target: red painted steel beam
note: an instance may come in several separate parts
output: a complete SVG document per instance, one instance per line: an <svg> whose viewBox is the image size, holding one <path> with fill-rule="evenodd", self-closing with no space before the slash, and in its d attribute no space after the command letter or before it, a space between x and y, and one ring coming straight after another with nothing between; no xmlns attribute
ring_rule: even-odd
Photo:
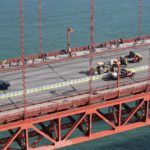
<svg viewBox="0 0 150 150"><path fill-rule="evenodd" d="M112 107L112 111L113 117L115 121L115 125L117 125L118 122L117 115L118 108L116 112L115 107Z"/></svg>
<svg viewBox="0 0 150 150"><path fill-rule="evenodd" d="M43 136L39 135L37 132L33 131L31 131L30 133L29 131L29 136L30 138L34 137L38 137L37 138L31 145L33 144L32 148L33 146L34 148L37 144L38 143L39 143L42 138L43 140ZM73 123L75 123L76 120L74 119L73 118L74 117L70 116L67 118L72 118L72 119L71 122L67 123L62 123L62 125L60 129L63 130L67 129L72 127ZM21 142L22 137L23 139L23 134L20 134L16 139L15 141L20 143L17 144L20 145L21 148L23 146ZM39 123L40 126L42 124L42 133L43 131L48 134L47 131L47 129L50 125L46 126L42 123ZM95 114L95 117L92 117L92 113L91 116L92 122L94 122L101 121L102 119L97 117ZM1 138L0 140L0 144L4 144L10 137L4 137L6 138ZM85 134L83 135L87 135L85 132L86 131L82 128L80 129L81 128L79 127L83 127L79 125L78 128L79 128L81 132ZM107 116L105 115L107 118L110 118L114 115L112 114L108 114ZM11 135L14 135L14 131L13 130L9 130ZM123 115L125 112L126 111L123 111ZM90 121L89 118L88 121ZM48 131L48 132L52 132L50 131ZM82 124L84 123L83 121ZM60 141L59 139L58 141ZM90 127L90 124L89 125Z"/></svg>
<svg viewBox="0 0 150 150"><path fill-rule="evenodd" d="M70 129L65 135L63 138L63 140L67 140L67 139L77 127L83 120L86 116L86 113L83 115L82 116Z"/></svg>
<svg viewBox="0 0 150 150"><path fill-rule="evenodd" d="M18 138L17 136L15 140L19 146L22 147L23 145L21 142L21 136L18 136ZM16 133L12 130L9 130L9 132L11 135L12 136ZM0 143L1 143L1 142L0 141Z"/></svg>
<svg viewBox="0 0 150 150"><path fill-rule="evenodd" d="M130 130L141 127L147 125L149 125L150 123L150 122L149 120L147 124L143 123L145 122L135 123L124 127L118 128L120 129L113 131L115 130L109 130L100 132L94 133L89 137L90 136L84 137L79 137L75 139L68 140L66 144L66 146L68 146L84 142L95 139L100 138L111 135L122 132ZM56 147L47 147L48 150L48 148L50 149L57 148L61 148L58 146ZM38 150L37 148L36 150Z"/></svg>
<svg viewBox="0 0 150 150"><path fill-rule="evenodd" d="M88 136L91 136L92 132L92 123L93 119L92 121L93 116L92 112L90 115L89 113L88 124L88 130L89 128Z"/></svg>
<svg viewBox="0 0 150 150"><path fill-rule="evenodd" d="M26 79L25 81L26 75L26 71L25 58L25 54L24 50L25 52L24 45L24 23L23 8L23 0L20 0L20 8L19 6L20 10L20 40L21 38L20 42L22 55L21 59L22 61L22 67L21 65L22 71L22 80L23 94L24 108L24 115L25 117L26 109L27 102L26 89Z"/></svg>
<svg viewBox="0 0 150 150"><path fill-rule="evenodd" d="M39 135L36 140L32 142L31 147L36 147L39 142L43 139L43 136L41 135Z"/></svg>
<svg viewBox="0 0 150 150"><path fill-rule="evenodd" d="M130 113L132 111L131 107L130 107L126 104L122 104L122 108L123 107ZM136 113L133 115L138 119L139 119L139 115Z"/></svg>
<svg viewBox="0 0 150 150"><path fill-rule="evenodd" d="M82 126L82 125L81 123L78 127L79 130L83 133L84 133L85 136L86 134ZM69 116L68 119L70 119L72 123L75 123L76 121L73 117Z"/></svg>
<svg viewBox="0 0 150 150"><path fill-rule="evenodd" d="M146 123L149 117L149 105L150 105L149 101L144 102L146 103L145 107L146 105L145 110L145 117Z"/></svg>
<svg viewBox="0 0 150 150"><path fill-rule="evenodd" d="M61 122L61 118L58 118L58 141L60 141L62 137L61 136L61 129L62 131Z"/></svg>
<svg viewBox="0 0 150 150"><path fill-rule="evenodd" d="M41 135L51 142L53 143L57 143L56 142L53 138L50 137L46 134L33 125L31 126L33 130L34 130Z"/></svg>
<svg viewBox="0 0 150 150"><path fill-rule="evenodd" d="M122 108L121 110L122 106L123 105L119 104L118 111L118 126L120 126L122 121L121 119L122 113Z"/></svg>
<svg viewBox="0 0 150 150"><path fill-rule="evenodd" d="M90 136L84 137L79 137L75 139L73 139L60 143L58 143L55 147L54 145L48 146L42 146L38 148L30 148L30 150L51 150L64 147L67 146L68 146L84 142L95 139L100 138L106 136L112 135L118 133L130 130L137 128L142 127L146 125L150 125L150 119L145 125L145 122L140 122L128 125L120 128L121 129L117 128L119 129L115 131L111 130L104 131L100 132L94 133L89 137Z"/></svg>
<svg viewBox="0 0 150 150"><path fill-rule="evenodd" d="M116 126L103 115L101 113L97 111L94 113L100 118L110 125L112 128L116 128Z"/></svg>
<svg viewBox="0 0 150 150"><path fill-rule="evenodd" d="M144 101L143 99L137 106L137 107L134 108L129 115L123 124L124 125L128 123L128 122L133 116L142 105L143 105Z"/></svg>
<svg viewBox="0 0 150 150"><path fill-rule="evenodd" d="M147 78L148 86L150 81L150 47L149 49L149 53L148 66L148 71ZM148 87L147 90L149 90L149 86Z"/></svg>
<svg viewBox="0 0 150 150"><path fill-rule="evenodd" d="M66 117L71 115L79 113L78 114L85 112L84 111L82 111L86 109L88 113L89 109L91 109L104 108L120 104L134 101L137 99L146 99L147 102L150 98L149 93L150 95L150 92L146 92L148 93L144 93L140 94L142 93L136 95L130 96L123 98L119 98L115 99L112 101L108 101L101 103L93 104L89 106L84 106L79 108L75 108L70 110L66 110L64 114L64 111L59 112L57 113L49 114L42 116L34 118L30 118L25 120L22 120L11 123L6 124L5 126L1 125L0 126L0 131L7 130L14 128L19 127L23 124L27 123L28 124L33 122L35 123L42 122L46 121L49 117L52 119L57 119L57 118L62 116Z"/></svg>
<svg viewBox="0 0 150 150"><path fill-rule="evenodd" d="M91 0L90 16L90 43L91 45L89 57L89 67L90 73L89 88L89 98L90 96L89 104L91 100L92 91L93 93L92 84L92 66L93 60L94 46L94 0Z"/></svg>
<svg viewBox="0 0 150 150"><path fill-rule="evenodd" d="M46 105L45 107L41 107L37 109L36 108L34 109L28 110L28 115L27 113L26 117L31 117L35 116L34 117L38 116L38 114L44 115L44 114L57 111L58 110L64 110L65 108L67 109L71 108L75 106L82 106L88 104L89 99L88 98L88 97L85 98L73 101L69 101L63 104L63 102L61 105L53 104L55 105L49 104L51 105ZM101 102L101 100L106 101L117 97L117 95L115 95L115 91L112 93L108 93L110 94L106 93L101 95L101 94L94 95L92 98L92 102ZM0 121L2 122L0 123L8 122L19 119L22 119L22 115L24 115L20 112L21 113L14 114L10 114L5 116L1 116ZM138 88L138 92L138 93L143 92L145 92L146 88L146 85L143 89L143 85L142 88L140 87L136 88L138 87L131 89L130 87L129 89L127 88L125 93L120 91L120 95L123 96L134 94L136 94ZM134 90L135 88L136 90L136 91ZM111 97L108 96L110 96L111 94ZM140 91L139 89L140 88Z"/></svg>
<svg viewBox="0 0 150 150"><path fill-rule="evenodd" d="M20 133L22 130L22 128L18 128L14 135L6 142L1 150L7 150L12 143L15 139Z"/></svg>
<svg viewBox="0 0 150 150"><path fill-rule="evenodd" d="M29 150L29 140L28 129L25 129L25 144L26 150Z"/></svg>
<svg viewBox="0 0 150 150"><path fill-rule="evenodd" d="M142 6L143 8L142 3L143 3L142 0L139 0L139 10L138 23L138 30L139 38L141 36L142 32Z"/></svg>
<svg viewBox="0 0 150 150"><path fill-rule="evenodd" d="M98 107L102 108L111 106L112 105L117 105L119 101L120 102L125 103L133 101L137 98L142 99L145 97L147 98L146 94L138 94L136 95L124 98L117 99L113 101L110 101L97 104L94 104L90 106L85 106L81 108L75 108L78 110L80 110L79 113L82 113L82 109L88 108L87 109L94 107ZM45 118L46 120L46 117L55 117L50 115L46 115L41 117L38 119L43 119ZM67 112L71 112L69 111L73 112L76 110L74 109L71 110L65 111ZM39 121L35 119L37 118L34 118L31 120L36 121L38 122ZM2 130L4 127L4 126L0 126L0 130ZM20 123L18 125L22 122L24 121L20 121ZM7 125L5 125L5 126L6 129ZM8 124L8 129L9 129L9 125ZM17 121L15 124L17 125ZM12 126L14 125L9 124ZM60 112L59 112L60 114L62 113ZM64 114L67 115L66 113ZM30 118L29 120L31 121ZM64 115L63 113L62 115ZM68 115L69 117L69 114Z"/></svg>
<svg viewBox="0 0 150 150"><path fill-rule="evenodd" d="M105 105L104 103L98 104L94 104L90 106L90 105L79 108L76 108L72 110L62 111L63 112L58 112L55 114L47 115L46 120L43 120L43 117L29 119L23 120L23 123L19 122L20 128L27 129L31 128L38 133L50 141L53 140L50 136L44 133L45 132L38 129L34 126L36 123L47 122L48 120L55 121L56 124L57 122L56 126L58 126L58 122L57 119L60 118L62 119L69 116L83 114L85 114L80 117L80 119L76 121L76 123L72 125L72 126L65 136L66 137L54 142L54 145L49 146L45 146L37 148L31 148L31 147L28 149L36 149L34 150L43 149L54 149L64 147L66 146L75 144L86 141L105 136L121 132L135 128L146 125L150 124L150 120L148 117L147 121L145 120L139 120L139 121L135 123L131 122L131 124L127 125L114 126L114 128L113 129L95 133L92 133L90 130L90 125L92 128L93 121L91 116L91 120L90 118L90 114L92 117L92 114L96 114L104 121L106 121L106 123L112 125L112 122L106 118L107 117L99 113L96 113L97 111L103 108L113 107L114 105L114 103L113 102L109 103L110 102L105 102ZM87 115L89 120L88 123L88 128L87 130L89 134L85 135L81 137L77 137L72 139L68 139L75 129L78 128L78 127L81 122L82 124L85 117L88 118L86 117ZM122 103L133 102L139 102L139 96L135 95L137 96L129 96L129 97L125 99L121 98L117 100L116 99L117 105L115 102L115 106L120 105L124 104ZM146 102L150 100L150 96L146 94L144 95L143 96L143 101ZM10 126L12 130L14 127L12 124L9 124L9 128ZM138 107L140 107L139 105L143 105L140 103L138 105ZM136 111L138 111L138 109L136 106ZM144 111L145 115L146 117L146 111ZM46 126L44 125L43 127L45 128ZM116 116L119 117L119 114ZM18 127L16 126L15 126L16 129ZM120 112L118 111L117 111L118 113ZM133 112L132 115L134 114ZM61 130L62 132L62 127Z"/></svg>

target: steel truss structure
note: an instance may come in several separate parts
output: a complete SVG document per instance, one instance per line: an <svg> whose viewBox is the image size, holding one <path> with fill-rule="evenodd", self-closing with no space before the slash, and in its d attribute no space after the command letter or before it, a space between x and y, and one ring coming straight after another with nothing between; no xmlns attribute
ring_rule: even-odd
<svg viewBox="0 0 150 150"><path fill-rule="evenodd" d="M62 111L45 115L40 117L40 116L34 118L30 118L13 122L8 123L4 125L4 124L0 126L0 134L3 135L0 141L0 150L13 150L17 149L34 150L46 150L55 149L87 141L106 136L129 130L148 125L150 124L149 111L150 92L146 93L138 94L122 98L118 98L110 101L101 102L93 104ZM43 140L47 140L47 145L41 145ZM94 127L96 124L96 130ZM15 148L12 146L15 145Z"/></svg>
<svg viewBox="0 0 150 150"><path fill-rule="evenodd" d="M26 109L27 107L25 73L26 65L25 66L24 46L24 25L22 0L20 0L20 24L21 34L22 64L22 73L24 97L24 111L23 115L14 114L15 117L9 119L10 114L5 118L6 122L0 122L0 150L44 150L51 150L60 148L95 139L102 137L111 135L129 130L148 125L150 125L150 92L149 86L150 68L149 66L148 72L147 85L141 86L135 89L130 87L124 91L119 91L119 83L118 86L117 94L109 92L109 94L104 94L102 101L102 95L99 95L94 99L91 80L89 81L90 96L84 100L80 99L78 100L85 106L79 105L75 105L75 101L72 108L69 108L69 105L62 104L63 109L58 109L54 112L46 109L44 110L45 114L39 113L34 116L34 112L32 110L32 114ZM49 56L56 56L62 52L54 52L46 55L43 53L42 42L42 1L40 0L38 2L39 41L40 53L41 54L28 57L26 59L32 60L32 65L34 65L34 59L39 57L43 59L42 64L46 64L44 56L48 55ZM76 49L71 49L71 52L81 51L85 50L90 49L89 62L89 68L93 67L92 66L93 56L93 51L96 46L94 43L94 0L91 0L90 32L91 41L91 45L90 45ZM141 37L142 29L142 0L139 0L139 16L138 27L139 37ZM9 60L10 66L12 62L21 62L19 58ZM137 38L133 39L129 39L125 42L127 43L132 41L136 41ZM69 57L63 60L73 59ZM12 69L17 69L19 63L17 63L17 67ZM144 37L144 39L150 38L149 35L148 37ZM4 67L1 71L6 71ZM16 115L19 119L17 120Z"/></svg>

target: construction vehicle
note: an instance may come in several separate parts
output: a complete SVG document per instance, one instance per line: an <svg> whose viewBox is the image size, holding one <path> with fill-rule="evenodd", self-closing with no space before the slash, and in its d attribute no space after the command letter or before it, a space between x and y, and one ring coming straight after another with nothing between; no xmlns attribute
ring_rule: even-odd
<svg viewBox="0 0 150 150"><path fill-rule="evenodd" d="M114 59L107 62L108 63L102 62L97 62L97 64L96 68L92 68L91 73L91 75L100 74L112 72L116 70L118 66L117 65L118 63L121 67L121 68L125 66L125 68L127 64L125 62L121 61L119 60L121 59ZM89 73L90 75L90 70Z"/></svg>
<svg viewBox="0 0 150 150"><path fill-rule="evenodd" d="M97 62L97 65L96 70L98 74L106 73L110 72L111 68L112 67L108 64L105 64L105 62Z"/></svg>
<svg viewBox="0 0 150 150"><path fill-rule="evenodd" d="M125 57L129 63L136 63L141 61L142 60L142 56L139 54L132 51L130 51L128 56L127 54Z"/></svg>
<svg viewBox="0 0 150 150"><path fill-rule="evenodd" d="M119 65L122 67L126 67L128 64L128 62L126 58L124 57L118 57L120 58L110 60L108 63L110 66L117 67Z"/></svg>
<svg viewBox="0 0 150 150"><path fill-rule="evenodd" d="M97 62L97 66L96 67L91 69L91 75L100 74L107 73L111 71L111 66L109 64L105 64L105 62ZM88 71L89 76L90 75L90 71Z"/></svg>

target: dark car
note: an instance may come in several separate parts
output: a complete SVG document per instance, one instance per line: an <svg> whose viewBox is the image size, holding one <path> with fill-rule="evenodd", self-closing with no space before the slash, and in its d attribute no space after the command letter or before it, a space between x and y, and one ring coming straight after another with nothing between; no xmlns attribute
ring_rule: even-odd
<svg viewBox="0 0 150 150"><path fill-rule="evenodd" d="M6 89L10 88L10 83L8 81L0 80L0 90L8 90Z"/></svg>

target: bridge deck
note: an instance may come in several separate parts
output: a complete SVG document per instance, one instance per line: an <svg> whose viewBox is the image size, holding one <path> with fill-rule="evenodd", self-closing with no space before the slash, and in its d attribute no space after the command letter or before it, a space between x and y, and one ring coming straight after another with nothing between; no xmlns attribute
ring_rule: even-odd
<svg viewBox="0 0 150 150"><path fill-rule="evenodd" d="M89 76L85 73L89 70L89 61L87 57L83 58L80 58L59 63L51 64L47 64L42 66L31 68L27 68L26 73L26 77L27 89L32 88L33 88L45 85L50 85L56 83L68 81L75 79L79 79L81 78L88 77ZM49 100L53 100L57 99L61 97L73 95L82 93L84 91L88 90L88 82L77 84L76 84L57 88L35 92L28 94L27 93L27 98L28 104L35 104ZM7 80L11 83L11 88L7 91L1 91L0 94L8 93L16 91L22 90L22 79L21 70L15 70L17 71L6 72L0 73L0 79L3 80ZM1 99L0 100L0 110L1 112L10 108L19 108L23 103L23 97L21 96L14 96L16 97L12 97ZM131 49L132 48L129 49L116 52L104 53L100 55L96 55L93 59L93 66L96 66L96 62L99 61L107 61L114 58L121 56L127 55ZM134 51L141 54L143 58L142 62L138 63L129 64L128 68L134 68L136 67L148 65L149 57L149 50L150 46L142 46L144 47L136 48L132 49ZM121 83L128 83L126 82L134 83L142 79L147 78L147 69L136 72L135 78L129 78L121 79ZM98 88L102 88L103 89L108 86L116 83L116 81L105 81L102 79L97 80L93 81L93 87L94 89Z"/></svg>

